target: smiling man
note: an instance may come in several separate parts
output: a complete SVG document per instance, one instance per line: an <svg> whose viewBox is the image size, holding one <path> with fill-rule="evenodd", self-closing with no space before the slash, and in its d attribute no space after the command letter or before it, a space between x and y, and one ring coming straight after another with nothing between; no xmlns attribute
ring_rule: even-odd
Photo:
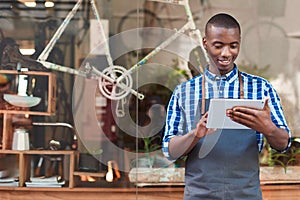
<svg viewBox="0 0 300 200"><path fill-rule="evenodd" d="M259 177L259 154L263 147L264 137L273 148L279 151L284 151L289 148L291 134L285 119L278 95L270 83L263 78L239 71L238 67L234 62L239 54L241 39L241 29L239 23L230 15L222 13L211 17L205 26L205 36L202 42L210 59L210 63L204 73L178 86L173 93L169 103L166 120L166 127L163 142L163 151L166 157L174 160L187 154L186 166L184 199L193 200L241 199L246 200L257 200L262 199ZM227 115L232 120L248 127L250 129L228 129L216 130L206 128L208 114L206 109L211 98L234 98L257 99L266 99L265 107L261 110L244 107L236 107L227 111ZM203 146L208 146L207 141L215 140L209 152L204 157L198 156ZM198 117L197 110L201 110L201 115Z"/></svg>

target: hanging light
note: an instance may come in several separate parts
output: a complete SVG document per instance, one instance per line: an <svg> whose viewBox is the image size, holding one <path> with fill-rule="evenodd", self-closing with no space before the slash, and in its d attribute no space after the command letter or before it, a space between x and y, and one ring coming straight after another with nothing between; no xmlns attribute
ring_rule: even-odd
<svg viewBox="0 0 300 200"><path fill-rule="evenodd" d="M27 56L33 55L35 52L35 45L33 40L18 40L17 42L19 45L21 54Z"/></svg>
<svg viewBox="0 0 300 200"><path fill-rule="evenodd" d="M27 56L32 55L34 54L36 50L32 48L27 48L29 49L20 49L21 54L26 56L27 54Z"/></svg>
<svg viewBox="0 0 300 200"><path fill-rule="evenodd" d="M55 6L54 2L52 1L45 1L44 6L47 8L51 8Z"/></svg>
<svg viewBox="0 0 300 200"><path fill-rule="evenodd" d="M35 0L20 0L18 1L22 3L27 7L31 7L32 8L37 6L35 5L37 5Z"/></svg>

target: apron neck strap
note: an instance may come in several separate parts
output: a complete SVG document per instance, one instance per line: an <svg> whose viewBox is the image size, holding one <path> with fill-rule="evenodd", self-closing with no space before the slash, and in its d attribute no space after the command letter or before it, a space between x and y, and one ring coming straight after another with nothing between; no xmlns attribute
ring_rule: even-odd
<svg viewBox="0 0 300 200"><path fill-rule="evenodd" d="M240 99L244 99L244 93L243 82L242 77L240 71L238 71L239 84L240 88Z"/></svg>

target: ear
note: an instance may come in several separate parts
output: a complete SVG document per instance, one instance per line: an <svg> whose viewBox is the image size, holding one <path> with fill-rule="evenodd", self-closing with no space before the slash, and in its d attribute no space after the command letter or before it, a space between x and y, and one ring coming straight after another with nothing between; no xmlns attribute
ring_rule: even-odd
<svg viewBox="0 0 300 200"><path fill-rule="evenodd" d="M204 49L208 50L207 49L207 41L205 35L202 40L202 42Z"/></svg>

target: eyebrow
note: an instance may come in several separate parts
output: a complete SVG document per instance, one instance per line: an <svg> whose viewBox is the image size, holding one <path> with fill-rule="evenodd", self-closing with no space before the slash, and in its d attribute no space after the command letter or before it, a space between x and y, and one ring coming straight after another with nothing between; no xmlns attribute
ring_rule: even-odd
<svg viewBox="0 0 300 200"><path fill-rule="evenodd" d="M230 43L226 43L218 41L214 41L216 42L212 42L212 44L231 44L229 45L234 44L240 44L238 43L240 42L236 41Z"/></svg>

